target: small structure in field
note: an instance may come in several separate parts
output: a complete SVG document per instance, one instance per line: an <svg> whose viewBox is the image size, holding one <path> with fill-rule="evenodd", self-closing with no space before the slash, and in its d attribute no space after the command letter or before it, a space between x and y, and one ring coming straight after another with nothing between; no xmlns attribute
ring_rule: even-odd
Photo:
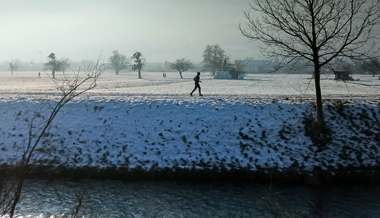
<svg viewBox="0 0 380 218"><path fill-rule="evenodd" d="M217 71L213 77L215 79L244 79L244 74L240 72L232 71Z"/></svg>
<svg viewBox="0 0 380 218"><path fill-rule="evenodd" d="M351 74L347 71L334 71L335 76L334 80L345 80L343 81L351 80L355 80L348 74Z"/></svg>
<svg viewBox="0 0 380 218"><path fill-rule="evenodd" d="M230 71L217 71L213 77L215 79L232 79L232 77L229 72Z"/></svg>

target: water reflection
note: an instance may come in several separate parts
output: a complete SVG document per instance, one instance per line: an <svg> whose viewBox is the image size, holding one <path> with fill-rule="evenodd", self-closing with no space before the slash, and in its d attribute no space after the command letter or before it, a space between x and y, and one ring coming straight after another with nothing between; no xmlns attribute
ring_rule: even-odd
<svg viewBox="0 0 380 218"><path fill-rule="evenodd" d="M78 203L78 199L83 195L83 202L79 212L80 217L380 217L380 187L349 186L345 187L328 187L316 188L270 185L227 184L217 183L202 184L196 183L161 182L132 182L110 181L86 181L76 182L60 181L28 180L26 186L25 191L20 203L17 208L18 217L71 217Z"/></svg>

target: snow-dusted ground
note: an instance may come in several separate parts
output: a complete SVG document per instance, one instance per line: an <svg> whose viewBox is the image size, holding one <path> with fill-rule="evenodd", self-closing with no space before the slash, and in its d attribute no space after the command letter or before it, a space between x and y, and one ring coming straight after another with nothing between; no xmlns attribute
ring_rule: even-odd
<svg viewBox="0 0 380 218"><path fill-rule="evenodd" d="M213 80L209 73L201 73L201 79L203 82L201 86L206 99L217 97L232 99L237 98L257 98L261 99L270 98L292 97L303 98L314 98L314 82L311 78L311 75L301 74L250 74L246 75L244 80ZM137 79L137 72L121 73L119 76L112 72L107 72L99 79L99 85L96 90L91 91L87 96L96 96L101 98L124 99L127 97L145 97L152 100L163 99L167 100L174 99L179 99L189 101L194 101L188 94L193 88L193 78L196 72L184 72L184 79L180 79L179 74L174 72L168 73L166 78L162 78L162 73L150 73L142 72L143 79ZM38 72L15 72L13 76L8 72L0 72L0 92L3 98L26 96L27 97L38 95L49 95L56 91L54 85L45 72L41 72L41 78L38 78ZM379 99L380 81L377 76L367 75L354 75L353 78L358 81L350 81L346 83L333 80L334 76L330 75L322 75L321 82L323 96L327 99L332 98L360 98ZM62 78L58 74L57 79Z"/></svg>
<svg viewBox="0 0 380 218"><path fill-rule="evenodd" d="M311 75L257 74L247 75L244 80L215 80L207 73L201 73L202 97L188 95L194 86L193 82L194 72L184 72L184 79L180 79L178 73L167 73L167 77L163 78L161 73L150 73L142 72L143 79L137 79L137 73L132 72L117 74L107 72L100 78L98 87L73 101L64 107L55 120L41 144L50 146L51 150L42 150L39 157L52 163L72 166L127 167L132 168L141 167L145 169L170 167L193 168L215 167L258 169L262 168L295 169L309 171L317 169L328 170L344 167L359 167L378 166L380 159L380 119L379 98L380 80L370 75L352 75L356 81L345 82L333 80L333 75L322 75L322 92L324 99L330 99L324 105L325 119L332 132L332 141L322 148L315 146L305 131L304 121L306 117L313 117L314 81L310 80ZM51 100L59 93L52 82L43 71L38 79L38 72L15 72L13 76L8 72L0 72L0 163L15 164L20 158L21 152L27 142L28 126L34 116L35 121L41 121L49 115L49 107L55 103Z"/></svg>

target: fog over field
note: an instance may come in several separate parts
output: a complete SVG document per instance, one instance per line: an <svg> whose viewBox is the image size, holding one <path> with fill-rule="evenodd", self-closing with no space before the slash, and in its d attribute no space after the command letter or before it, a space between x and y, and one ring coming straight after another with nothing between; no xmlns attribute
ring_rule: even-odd
<svg viewBox="0 0 380 218"><path fill-rule="evenodd" d="M0 37L0 46L2 50L0 57L0 61L11 61L16 59L29 62L46 62L46 57L53 51L59 58L64 57L74 61L89 60L95 60L101 52L108 58L115 49L129 57L136 51L141 51L148 62L156 62L173 61L178 58L186 58L199 63L202 59L202 53L206 46L212 44L219 44L233 59L243 59L247 57L256 58L260 57L256 43L249 42L238 30L239 23L244 23L243 11L249 8L249 0L194 0L188 1L166 0L149 0L145 1L123 0L108 1L98 0L90 0L78 1L74 0L60 1L39 0L35 1L22 0L18 1L5 1L1 3L0 23L2 30Z"/></svg>

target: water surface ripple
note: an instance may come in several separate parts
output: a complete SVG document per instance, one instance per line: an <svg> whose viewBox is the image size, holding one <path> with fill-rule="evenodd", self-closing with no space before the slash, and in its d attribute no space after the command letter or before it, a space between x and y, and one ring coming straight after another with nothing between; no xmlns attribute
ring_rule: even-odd
<svg viewBox="0 0 380 218"><path fill-rule="evenodd" d="M314 188L298 186L270 185L253 184L197 183L170 182L166 181L154 182L89 181L79 181L75 182L61 181L28 180L20 203L17 208L18 217L69 217L73 214L79 198L83 195L83 202L79 212L80 217L192 217L380 217L380 187L376 186L365 187L359 186L326 187Z"/></svg>

